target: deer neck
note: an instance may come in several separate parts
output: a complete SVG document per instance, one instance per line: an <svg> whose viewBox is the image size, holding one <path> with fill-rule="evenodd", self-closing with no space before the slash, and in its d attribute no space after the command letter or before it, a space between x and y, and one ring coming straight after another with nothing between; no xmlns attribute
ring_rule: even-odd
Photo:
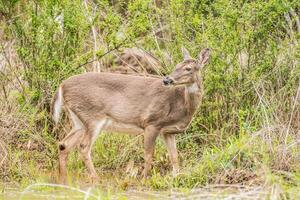
<svg viewBox="0 0 300 200"><path fill-rule="evenodd" d="M200 77L197 77L196 81L191 85L187 86L185 86L185 105L187 106L189 114L193 115L196 110L198 107L201 101L202 93L202 81Z"/></svg>

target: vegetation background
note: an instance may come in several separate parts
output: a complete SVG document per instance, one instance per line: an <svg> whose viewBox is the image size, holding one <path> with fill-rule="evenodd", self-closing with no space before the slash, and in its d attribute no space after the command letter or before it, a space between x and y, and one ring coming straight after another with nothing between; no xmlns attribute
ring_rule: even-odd
<svg viewBox="0 0 300 200"><path fill-rule="evenodd" d="M163 143L158 140L153 173L151 178L144 182L138 182L143 160L142 138L104 133L94 147L93 158L100 177L111 175L124 188L141 184L153 189L184 188L192 188L212 184L260 185L273 191L274 187L281 197L291 198L300 190L300 4L300 0L109 0L0 0L0 153L1 161L0 176L3 183L11 183L23 186L41 181L51 182L58 165L57 150L57 143L67 131L68 127L61 125L60 130L53 130L53 126L49 113L49 104L54 92L62 80L73 75L89 71L111 71L119 66L117 60L125 49L132 48L145 51L157 58L156 65L151 72L160 75L169 73L176 64L182 60L180 49L183 45L196 57L202 48L208 47L212 49L212 56L209 64L205 67L203 74L205 95L202 103L188 130L177 137L181 163L181 174L175 178L170 175L169 164ZM69 169L79 181L86 174L84 166L76 154L72 154Z"/></svg>

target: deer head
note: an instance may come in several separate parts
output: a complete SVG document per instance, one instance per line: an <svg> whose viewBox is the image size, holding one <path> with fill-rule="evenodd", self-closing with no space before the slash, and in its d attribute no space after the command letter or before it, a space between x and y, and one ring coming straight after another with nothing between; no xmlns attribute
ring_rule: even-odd
<svg viewBox="0 0 300 200"><path fill-rule="evenodd" d="M163 80L163 84L166 86L172 85L177 86L184 85L188 86L191 85L197 81L199 74L199 72L207 62L210 54L210 49L206 48L201 51L197 59L193 59L188 52L183 46L182 51L184 59L181 63L177 64L174 70L170 75L165 77Z"/></svg>

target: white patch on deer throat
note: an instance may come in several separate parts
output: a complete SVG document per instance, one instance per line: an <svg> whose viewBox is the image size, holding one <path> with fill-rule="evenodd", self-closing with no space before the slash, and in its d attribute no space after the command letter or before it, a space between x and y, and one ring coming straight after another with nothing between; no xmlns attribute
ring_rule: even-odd
<svg viewBox="0 0 300 200"><path fill-rule="evenodd" d="M199 88L197 84L196 83L192 84L192 85L187 87L189 93L195 93L199 91Z"/></svg>

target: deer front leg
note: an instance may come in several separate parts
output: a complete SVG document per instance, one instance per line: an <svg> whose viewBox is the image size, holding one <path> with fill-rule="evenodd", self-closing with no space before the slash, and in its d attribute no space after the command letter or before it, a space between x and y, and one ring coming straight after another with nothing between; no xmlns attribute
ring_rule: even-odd
<svg viewBox="0 0 300 200"><path fill-rule="evenodd" d="M163 134L163 136L165 143L167 147L167 150L169 155L173 170L172 171L173 176L176 176L179 170L178 154L176 144L175 135L171 134Z"/></svg>
<svg viewBox="0 0 300 200"><path fill-rule="evenodd" d="M96 182L98 178L97 174L92 161L91 155L92 145L93 145L92 136L88 133L86 134L85 134L80 143L79 147L79 151L81 155L85 165L87 167L90 177L92 181L92 182Z"/></svg>
<svg viewBox="0 0 300 200"><path fill-rule="evenodd" d="M147 178L151 169L152 165L153 158L155 145L155 141L159 133L159 129L153 126L150 126L146 127L144 135L144 149L145 153L144 157L145 161L143 174L144 178Z"/></svg>

